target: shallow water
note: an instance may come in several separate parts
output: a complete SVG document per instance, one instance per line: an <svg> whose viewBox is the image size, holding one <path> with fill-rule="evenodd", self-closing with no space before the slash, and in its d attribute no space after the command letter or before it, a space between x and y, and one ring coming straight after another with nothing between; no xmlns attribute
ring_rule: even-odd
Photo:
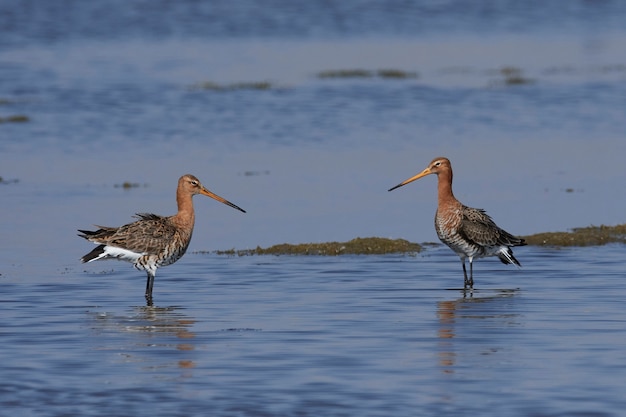
<svg viewBox="0 0 626 417"><path fill-rule="evenodd" d="M272 257L231 257L189 254L177 265L161 270L155 285L155 307L143 307L143 274L116 264L102 263L94 269L77 266L33 276L3 279L3 359L2 406L20 410L19 415L109 415L113 414L188 415L445 415L473 414L488 415L619 415L624 406L622 383L626 361L624 327L623 245L598 248L552 250L533 248L518 249L518 256L526 266L520 270L507 268L495 260L480 261L476 266L477 289L471 294L456 289L463 280L457 258L445 248L433 248L417 256Z"/></svg>
<svg viewBox="0 0 626 417"><path fill-rule="evenodd" d="M294 3L290 1L254 2L109 2L106 8L94 2L6 1L0 4L0 116L24 114L28 123L0 123L0 309L0 409L13 415L296 415L367 416L442 415L521 416L620 415L625 406L622 383L626 374L623 245L557 249L526 247L515 249L523 269L507 268L494 259L476 261L476 291L464 294L459 260L445 247L430 248L416 256L268 257L227 257L197 253L201 251L375 236L434 242L435 178L427 178L390 194L385 190L419 171L436 155L449 156L455 168L455 195L467 205L484 208L509 232L521 235L588 225L624 223L626 160L626 9L623 2L536 2L524 9L516 2L385 2L385 7L368 1ZM176 178L189 171L209 188L247 210L246 215L204 198L196 198L196 227L189 253L177 263L157 272L154 307L144 307L144 273L113 261L82 265L77 260L93 247L75 235L75 229L127 223L135 212L173 213ZM321 79L319 71L388 68L418 73L417 79ZM194 88L205 81L224 85L269 81L269 90L210 91ZM517 68L529 83L508 86L501 69Z"/></svg>

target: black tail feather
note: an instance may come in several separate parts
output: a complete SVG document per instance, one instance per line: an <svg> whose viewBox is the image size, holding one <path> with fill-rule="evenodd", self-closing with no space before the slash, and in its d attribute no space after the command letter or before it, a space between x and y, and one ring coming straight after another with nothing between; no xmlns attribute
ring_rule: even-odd
<svg viewBox="0 0 626 417"><path fill-rule="evenodd" d="M519 261L515 258L511 249L507 247L507 252L506 254L502 253L498 253L498 257L503 264L514 264L520 267L521 267L521 265Z"/></svg>
<svg viewBox="0 0 626 417"><path fill-rule="evenodd" d="M99 245L90 252L82 257L81 260L84 263L88 262L98 257L103 253L104 253L105 245Z"/></svg>
<svg viewBox="0 0 626 417"><path fill-rule="evenodd" d="M78 232L81 232L77 235L80 237L85 238L83 239L88 239L90 235L91 235L94 233L93 231L81 230L79 228Z"/></svg>
<svg viewBox="0 0 626 417"><path fill-rule="evenodd" d="M103 229L99 229L95 231L83 230L78 229L78 232L80 232L80 234L78 234L78 236L88 240L92 237L96 236L103 232Z"/></svg>

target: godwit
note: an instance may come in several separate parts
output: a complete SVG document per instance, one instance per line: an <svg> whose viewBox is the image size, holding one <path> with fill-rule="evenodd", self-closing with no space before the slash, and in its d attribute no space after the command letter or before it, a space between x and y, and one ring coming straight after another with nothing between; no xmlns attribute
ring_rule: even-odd
<svg viewBox="0 0 626 417"><path fill-rule="evenodd" d="M79 230L79 236L97 244L96 248L81 258L82 263L103 259L115 258L133 263L136 268L147 272L147 279L145 295L148 305L152 305L152 292L155 274L158 267L172 264L178 260L184 255L191 240L195 218L192 197L198 193L212 198L245 213L243 209L206 189L195 176L188 174L179 178L176 196L178 210L177 214L166 217L148 213L139 213L135 216L140 220L118 227L107 227L101 226L95 231Z"/></svg>
<svg viewBox="0 0 626 417"><path fill-rule="evenodd" d="M473 288L473 258L496 256L505 264L513 264L521 266L513 254L511 247L527 245L524 239L516 237L498 227L490 217L481 209L471 208L464 205L455 198L452 191L452 183L453 175L450 161L444 157L439 157L432 160L426 169L416 175L393 187L387 191L393 190L430 174L436 174L438 178L438 206L435 217L435 226L437 234L440 240L454 251L459 256L462 263L464 275L464 288ZM468 279L465 262L469 258L470 274Z"/></svg>

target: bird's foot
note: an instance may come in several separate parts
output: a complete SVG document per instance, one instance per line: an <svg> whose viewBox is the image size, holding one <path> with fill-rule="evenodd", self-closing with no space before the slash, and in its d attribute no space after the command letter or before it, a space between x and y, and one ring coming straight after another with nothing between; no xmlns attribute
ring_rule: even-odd
<svg viewBox="0 0 626 417"><path fill-rule="evenodd" d="M150 307L153 306L153 301L152 294L145 294L146 301L146 305Z"/></svg>

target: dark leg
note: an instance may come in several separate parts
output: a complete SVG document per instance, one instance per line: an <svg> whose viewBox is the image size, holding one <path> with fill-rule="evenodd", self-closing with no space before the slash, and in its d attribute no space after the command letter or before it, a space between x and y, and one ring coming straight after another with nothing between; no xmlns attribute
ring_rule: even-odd
<svg viewBox="0 0 626 417"><path fill-rule="evenodd" d="M153 305L152 293L154 280L154 274L148 271L147 274L147 279L145 295L148 307Z"/></svg>
<svg viewBox="0 0 626 417"><path fill-rule="evenodd" d="M468 287L468 286L472 286L470 285L470 281L468 278L466 270L465 259L461 259L462 264L463 268L464 276L464 289ZM471 263L470 261L470 265L471 267Z"/></svg>
<svg viewBox="0 0 626 417"><path fill-rule="evenodd" d="M470 266L470 270L469 287L472 288L473 288L474 283L473 280L473 260L470 258L469 262Z"/></svg>

